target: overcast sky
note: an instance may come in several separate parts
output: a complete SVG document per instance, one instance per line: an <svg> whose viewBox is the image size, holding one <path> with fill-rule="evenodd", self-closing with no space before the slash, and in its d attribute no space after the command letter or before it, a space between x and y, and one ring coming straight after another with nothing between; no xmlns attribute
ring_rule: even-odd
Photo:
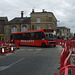
<svg viewBox="0 0 75 75"><path fill-rule="evenodd" d="M75 14L74 16L75 12L75 1L73 0L4 0L0 1L0 17L4 17L7 16L8 18L8 20L10 20L14 18L15 17L20 17L20 12L23 11L24 11L24 16L28 16L29 18L30 14L30 13L34 7L35 11L36 12L41 12L42 10L43 9L44 9L49 12L53 12L55 16L59 22L58 21L58 26L63 26L67 27L71 29L71 32L75 33L75 20L74 22L75 18Z"/></svg>

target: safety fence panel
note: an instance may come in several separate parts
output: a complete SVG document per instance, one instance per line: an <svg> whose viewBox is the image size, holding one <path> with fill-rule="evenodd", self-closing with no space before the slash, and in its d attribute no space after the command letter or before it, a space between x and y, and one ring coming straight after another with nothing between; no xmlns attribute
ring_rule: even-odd
<svg viewBox="0 0 75 75"><path fill-rule="evenodd" d="M60 69L60 75L75 75L75 65L68 65Z"/></svg>
<svg viewBox="0 0 75 75"><path fill-rule="evenodd" d="M60 64L61 62L60 67L60 75L75 75L75 65L74 63L73 65L74 61L70 60L74 58L75 58L75 40L67 40L61 39L57 39L57 44L63 46L64 48L61 53L60 60ZM72 64L71 64L71 63L72 63Z"/></svg>

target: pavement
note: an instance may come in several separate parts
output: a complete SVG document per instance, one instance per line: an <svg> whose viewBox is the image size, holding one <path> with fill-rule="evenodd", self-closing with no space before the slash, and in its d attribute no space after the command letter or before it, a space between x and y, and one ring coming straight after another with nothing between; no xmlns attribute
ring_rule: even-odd
<svg viewBox="0 0 75 75"><path fill-rule="evenodd" d="M58 69L60 66L60 58L61 50L63 49L62 47L57 45L56 47L49 47L45 48L39 47L32 47L24 46L20 46L20 49L18 49L13 53L8 53L4 55L5 56L0 55L0 75L54 75L54 72L57 72L58 74L59 75L59 69Z"/></svg>

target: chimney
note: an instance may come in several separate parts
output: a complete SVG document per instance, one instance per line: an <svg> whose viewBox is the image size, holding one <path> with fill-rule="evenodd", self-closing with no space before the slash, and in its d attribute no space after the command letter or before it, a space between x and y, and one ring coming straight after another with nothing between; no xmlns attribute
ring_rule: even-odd
<svg viewBox="0 0 75 75"><path fill-rule="evenodd" d="M34 9L32 9L32 13L34 13Z"/></svg>
<svg viewBox="0 0 75 75"><path fill-rule="evenodd" d="M25 11L21 11L21 18L23 18L23 12Z"/></svg>

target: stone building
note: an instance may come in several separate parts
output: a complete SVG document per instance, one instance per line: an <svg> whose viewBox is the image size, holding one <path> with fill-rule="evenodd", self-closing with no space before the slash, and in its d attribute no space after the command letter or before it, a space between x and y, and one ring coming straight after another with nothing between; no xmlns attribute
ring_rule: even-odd
<svg viewBox="0 0 75 75"><path fill-rule="evenodd" d="M51 28L55 30L56 32L57 26L57 20L52 12L48 12L43 9L43 11L41 12L35 12L33 8L32 11L30 15L30 17L23 17L23 10L21 13L21 17L17 17L13 19L6 24L4 28L5 38L3 39L8 40L10 40L12 36L12 33L15 32L28 31L32 30L36 30L44 28Z"/></svg>
<svg viewBox="0 0 75 75"><path fill-rule="evenodd" d="M15 32L29 31L30 29L30 17L23 17L23 10L21 13L21 17L17 17L13 19L7 23L6 24L4 28L4 31L5 35L4 40L11 40L12 36L12 33Z"/></svg>
<svg viewBox="0 0 75 75"><path fill-rule="evenodd" d="M70 37L70 29L65 27L57 27L57 36L64 37Z"/></svg>
<svg viewBox="0 0 75 75"><path fill-rule="evenodd" d="M7 17L0 17L0 40L4 40L4 27L5 23L9 22L8 21Z"/></svg>
<svg viewBox="0 0 75 75"><path fill-rule="evenodd" d="M55 30L56 32L57 26L57 20L52 12L48 12L43 9L42 12L35 12L33 8L32 11L30 15L31 15L31 30L36 30L44 28L51 28Z"/></svg>

